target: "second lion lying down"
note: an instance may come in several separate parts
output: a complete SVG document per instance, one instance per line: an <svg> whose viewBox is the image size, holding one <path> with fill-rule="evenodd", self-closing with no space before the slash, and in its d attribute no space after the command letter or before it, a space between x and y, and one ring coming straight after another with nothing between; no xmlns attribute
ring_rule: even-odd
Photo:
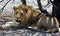
<svg viewBox="0 0 60 36"><path fill-rule="evenodd" d="M29 26L33 28L31 29L37 29L35 30L42 28L46 30L56 28L58 29L59 27L59 23L57 19L55 18L57 17L54 17L49 14L48 15L43 13L40 13L42 12L35 9L31 6L27 6L23 4L22 4L18 6L15 6L13 7L14 11L14 20L19 23L18 26L21 27L26 27L24 26L29 27Z"/></svg>

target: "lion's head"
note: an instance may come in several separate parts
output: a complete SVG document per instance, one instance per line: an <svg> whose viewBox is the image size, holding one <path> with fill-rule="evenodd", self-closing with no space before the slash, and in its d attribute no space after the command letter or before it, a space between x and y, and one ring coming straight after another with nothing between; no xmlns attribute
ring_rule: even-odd
<svg viewBox="0 0 60 36"><path fill-rule="evenodd" d="M38 11L31 6L27 6L23 4L22 4L18 6L14 6L13 10L14 8L14 17L16 21L20 23L20 26L27 25L25 24L30 24L31 22L35 20L35 19L39 13L39 11Z"/></svg>

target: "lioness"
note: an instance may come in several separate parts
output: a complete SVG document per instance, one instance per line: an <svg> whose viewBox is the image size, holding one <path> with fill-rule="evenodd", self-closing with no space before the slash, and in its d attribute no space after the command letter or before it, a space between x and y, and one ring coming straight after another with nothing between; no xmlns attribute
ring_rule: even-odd
<svg viewBox="0 0 60 36"><path fill-rule="evenodd" d="M13 10L14 8L14 17L16 21L20 23L19 26L21 27L25 26L29 26L30 25L32 27L37 27L32 29L37 29L42 27L43 28L46 30L47 29L59 28L59 24L58 20L54 17L50 15L46 16L48 15L40 12L42 11L38 11L31 6L27 6L23 4L22 4L18 6L14 6Z"/></svg>

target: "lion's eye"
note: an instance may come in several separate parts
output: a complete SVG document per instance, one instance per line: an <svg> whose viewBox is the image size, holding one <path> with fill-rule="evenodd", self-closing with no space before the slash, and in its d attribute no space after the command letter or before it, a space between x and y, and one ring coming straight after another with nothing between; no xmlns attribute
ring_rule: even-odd
<svg viewBox="0 0 60 36"><path fill-rule="evenodd" d="M18 12L19 11L15 11L16 15Z"/></svg>
<svg viewBox="0 0 60 36"><path fill-rule="evenodd" d="M18 13L17 11L16 14Z"/></svg>
<svg viewBox="0 0 60 36"><path fill-rule="evenodd" d="M23 16L22 12L21 15L22 16Z"/></svg>

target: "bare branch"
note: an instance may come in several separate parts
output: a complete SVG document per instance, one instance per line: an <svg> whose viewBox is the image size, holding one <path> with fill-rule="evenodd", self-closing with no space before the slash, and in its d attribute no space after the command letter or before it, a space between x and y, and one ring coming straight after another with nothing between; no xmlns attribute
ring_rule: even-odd
<svg viewBox="0 0 60 36"><path fill-rule="evenodd" d="M0 3L4 1L5 0L1 0Z"/></svg>
<svg viewBox="0 0 60 36"><path fill-rule="evenodd" d="M10 0L0 9L0 13L2 13L4 9L4 7L12 0Z"/></svg>

